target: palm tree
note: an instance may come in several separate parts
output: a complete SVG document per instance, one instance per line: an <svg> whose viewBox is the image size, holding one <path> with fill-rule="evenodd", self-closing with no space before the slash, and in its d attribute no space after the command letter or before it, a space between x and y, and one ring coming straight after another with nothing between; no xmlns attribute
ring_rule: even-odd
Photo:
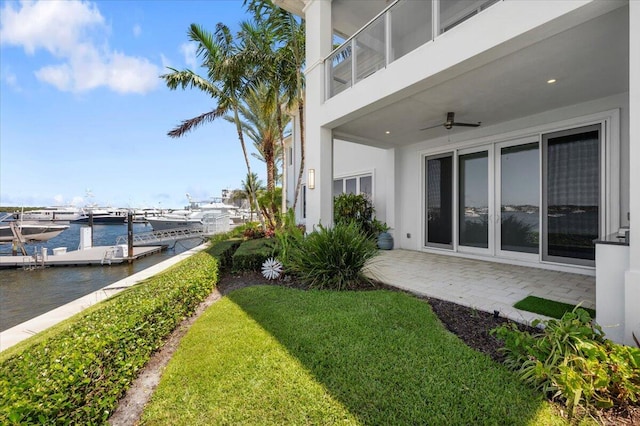
<svg viewBox="0 0 640 426"><path fill-rule="evenodd" d="M276 167L278 155L281 151L281 147L278 145L279 131L279 126L283 124L286 126L289 121L289 116L278 117L278 110L272 102L264 101L268 98L270 89L263 83L259 83L254 89L248 91L243 98L244 103L239 106L239 113L241 117L241 126L246 136L252 141L259 155L255 155L266 163L267 175L267 191L273 191L275 187L277 172ZM227 115L225 118L229 121L234 121L233 117Z"/></svg>
<svg viewBox="0 0 640 426"><path fill-rule="evenodd" d="M293 208L295 209L299 196L305 164L304 107L304 76L302 71L305 60L305 37L304 22L283 9L276 6L269 0L244 0L248 10L253 12L255 20L258 24L258 28L262 28L263 40L269 40L271 49L257 49L254 55L260 58L260 62L266 65L256 72L255 78L264 79L272 89L274 94L272 99L276 99L283 95L287 110L292 110L297 107L300 124L300 154L301 160L294 197ZM280 139L284 155L284 145L283 126L279 126L280 132ZM277 101L277 108L281 107L281 103ZM270 34L269 39L263 34ZM261 46L258 42L253 46ZM261 58L259 51L263 53Z"/></svg>
<svg viewBox="0 0 640 426"><path fill-rule="evenodd" d="M190 69L180 70L168 68L172 71L168 74L161 75L170 89L174 90L180 87L184 90L188 87L200 89L217 101L217 106L212 110L193 118L182 121L180 125L168 132L169 137L179 137L205 123L211 122L231 111L234 119L239 140L242 148L248 175L252 174L248 156L238 113L241 99L244 95L247 86L245 82L247 73L247 65L242 56L228 27L222 23L218 23L214 35L195 23L190 26L189 35L190 39L198 44L197 55L202 60L202 64L207 70L207 77L201 77ZM258 211L257 198L254 193L252 198Z"/></svg>
<svg viewBox="0 0 640 426"><path fill-rule="evenodd" d="M258 177L257 173L247 173L247 176L245 180L241 182L243 190L249 200L250 208L250 221L253 221L254 204L257 206L257 193L264 189L264 184ZM259 213L259 208L257 208L257 212Z"/></svg>

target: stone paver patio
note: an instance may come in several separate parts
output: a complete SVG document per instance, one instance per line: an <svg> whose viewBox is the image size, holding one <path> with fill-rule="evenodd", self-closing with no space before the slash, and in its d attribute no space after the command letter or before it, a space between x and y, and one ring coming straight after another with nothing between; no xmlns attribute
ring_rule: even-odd
<svg viewBox="0 0 640 426"><path fill-rule="evenodd" d="M488 312L500 311L500 316L528 324L536 318L546 319L547 317L516 309L513 304L530 295L591 308L595 308L595 277L514 265L406 250L383 251L367 268L368 275L387 284L421 295L441 299Z"/></svg>

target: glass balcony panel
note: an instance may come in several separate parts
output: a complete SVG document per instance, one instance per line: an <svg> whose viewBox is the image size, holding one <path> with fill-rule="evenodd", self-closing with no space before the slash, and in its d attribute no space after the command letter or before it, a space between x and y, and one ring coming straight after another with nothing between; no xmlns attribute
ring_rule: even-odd
<svg viewBox="0 0 640 426"><path fill-rule="evenodd" d="M386 66L386 61L385 26L384 15L382 15L356 36L355 40L356 44L356 82L365 78Z"/></svg>
<svg viewBox="0 0 640 426"><path fill-rule="evenodd" d="M440 29L439 33L441 34L449 30L501 0L450 0L444 1L440 0Z"/></svg>
<svg viewBox="0 0 640 426"><path fill-rule="evenodd" d="M352 86L352 53L351 44L347 44L333 54L328 63L330 67L329 71L330 75L329 83L330 89L329 91L330 97L335 95Z"/></svg>
<svg viewBox="0 0 640 426"><path fill-rule="evenodd" d="M428 42L432 39L432 1L415 1L403 0L398 3L390 10L391 16L391 55L390 62L399 58Z"/></svg>

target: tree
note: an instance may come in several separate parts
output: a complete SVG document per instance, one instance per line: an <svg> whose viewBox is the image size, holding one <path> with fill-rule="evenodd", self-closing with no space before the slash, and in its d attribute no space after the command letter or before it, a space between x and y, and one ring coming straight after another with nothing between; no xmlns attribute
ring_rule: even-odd
<svg viewBox="0 0 640 426"><path fill-rule="evenodd" d="M267 179L267 190L272 192L275 188L277 172L276 167L278 155L282 149L278 144L280 122L288 125L289 119L288 115L283 118L276 116L280 113L273 103L264 101L269 95L269 89L264 83L260 83L246 93L243 99L244 103L239 106L240 124L244 133L253 143L259 155L255 155L266 163ZM234 117L228 115L224 118L233 123Z"/></svg>
<svg viewBox="0 0 640 426"><path fill-rule="evenodd" d="M305 37L304 22L290 13L281 8L277 7L269 0L244 0L248 10L254 14L254 19L263 30L264 34L270 34L269 38L263 37L271 43L272 49L256 49L263 52L261 62L268 65L257 71L255 77L267 81L273 92L278 94L277 97L283 96L284 104L288 110L298 109L300 128L300 165L294 197L293 208L295 209L300 193L305 164L304 107L304 78L303 69L305 61ZM280 137L281 145L284 153L284 139L282 131L283 127L279 126L281 130ZM254 52L253 56L260 58L260 52ZM258 42L252 46L261 46ZM282 107L278 101L277 108Z"/></svg>
<svg viewBox="0 0 640 426"><path fill-rule="evenodd" d="M172 71L168 74L161 75L170 89L174 90L178 88L198 88L217 101L217 106L212 110L190 119L184 120L180 125L168 132L169 137L179 137L205 123L211 122L229 112L232 113L246 164L248 176L252 175L251 169L238 113L241 100L245 93L247 87L246 80L248 64L244 61L239 49L228 27L219 22L213 35L197 24L191 24L189 31L189 36L191 40L197 43L197 57L202 60L202 65L207 71L207 77L201 77L190 69L180 70L168 68ZM259 213L257 198L254 193L251 198L255 203L255 207Z"/></svg>
<svg viewBox="0 0 640 426"><path fill-rule="evenodd" d="M258 191L264 190L264 184L258 177L257 173L247 173L247 176L244 181L241 182L243 190L249 200L250 208L250 221L253 221L253 217L254 207L258 205L257 196ZM259 213L259 206L257 210Z"/></svg>

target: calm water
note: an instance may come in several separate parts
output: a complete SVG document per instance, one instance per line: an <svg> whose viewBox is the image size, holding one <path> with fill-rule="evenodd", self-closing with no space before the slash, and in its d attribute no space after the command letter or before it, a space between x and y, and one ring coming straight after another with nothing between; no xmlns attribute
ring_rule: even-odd
<svg viewBox="0 0 640 426"><path fill-rule="evenodd" d="M194 247L200 243L199 239L179 241L173 249L137 260L130 264L106 266L66 267L56 267L37 270L7 269L0 270L0 332L25 321L147 268L179 253ZM69 251L78 249L81 225L71 224L69 229L45 243L31 244L26 246L29 254L46 246L51 256L53 247L67 247ZM94 225L94 245L114 245L118 236L127 235L127 225ZM152 231L151 226L143 224L133 224L134 233ZM0 244L0 254L11 254L11 244Z"/></svg>

